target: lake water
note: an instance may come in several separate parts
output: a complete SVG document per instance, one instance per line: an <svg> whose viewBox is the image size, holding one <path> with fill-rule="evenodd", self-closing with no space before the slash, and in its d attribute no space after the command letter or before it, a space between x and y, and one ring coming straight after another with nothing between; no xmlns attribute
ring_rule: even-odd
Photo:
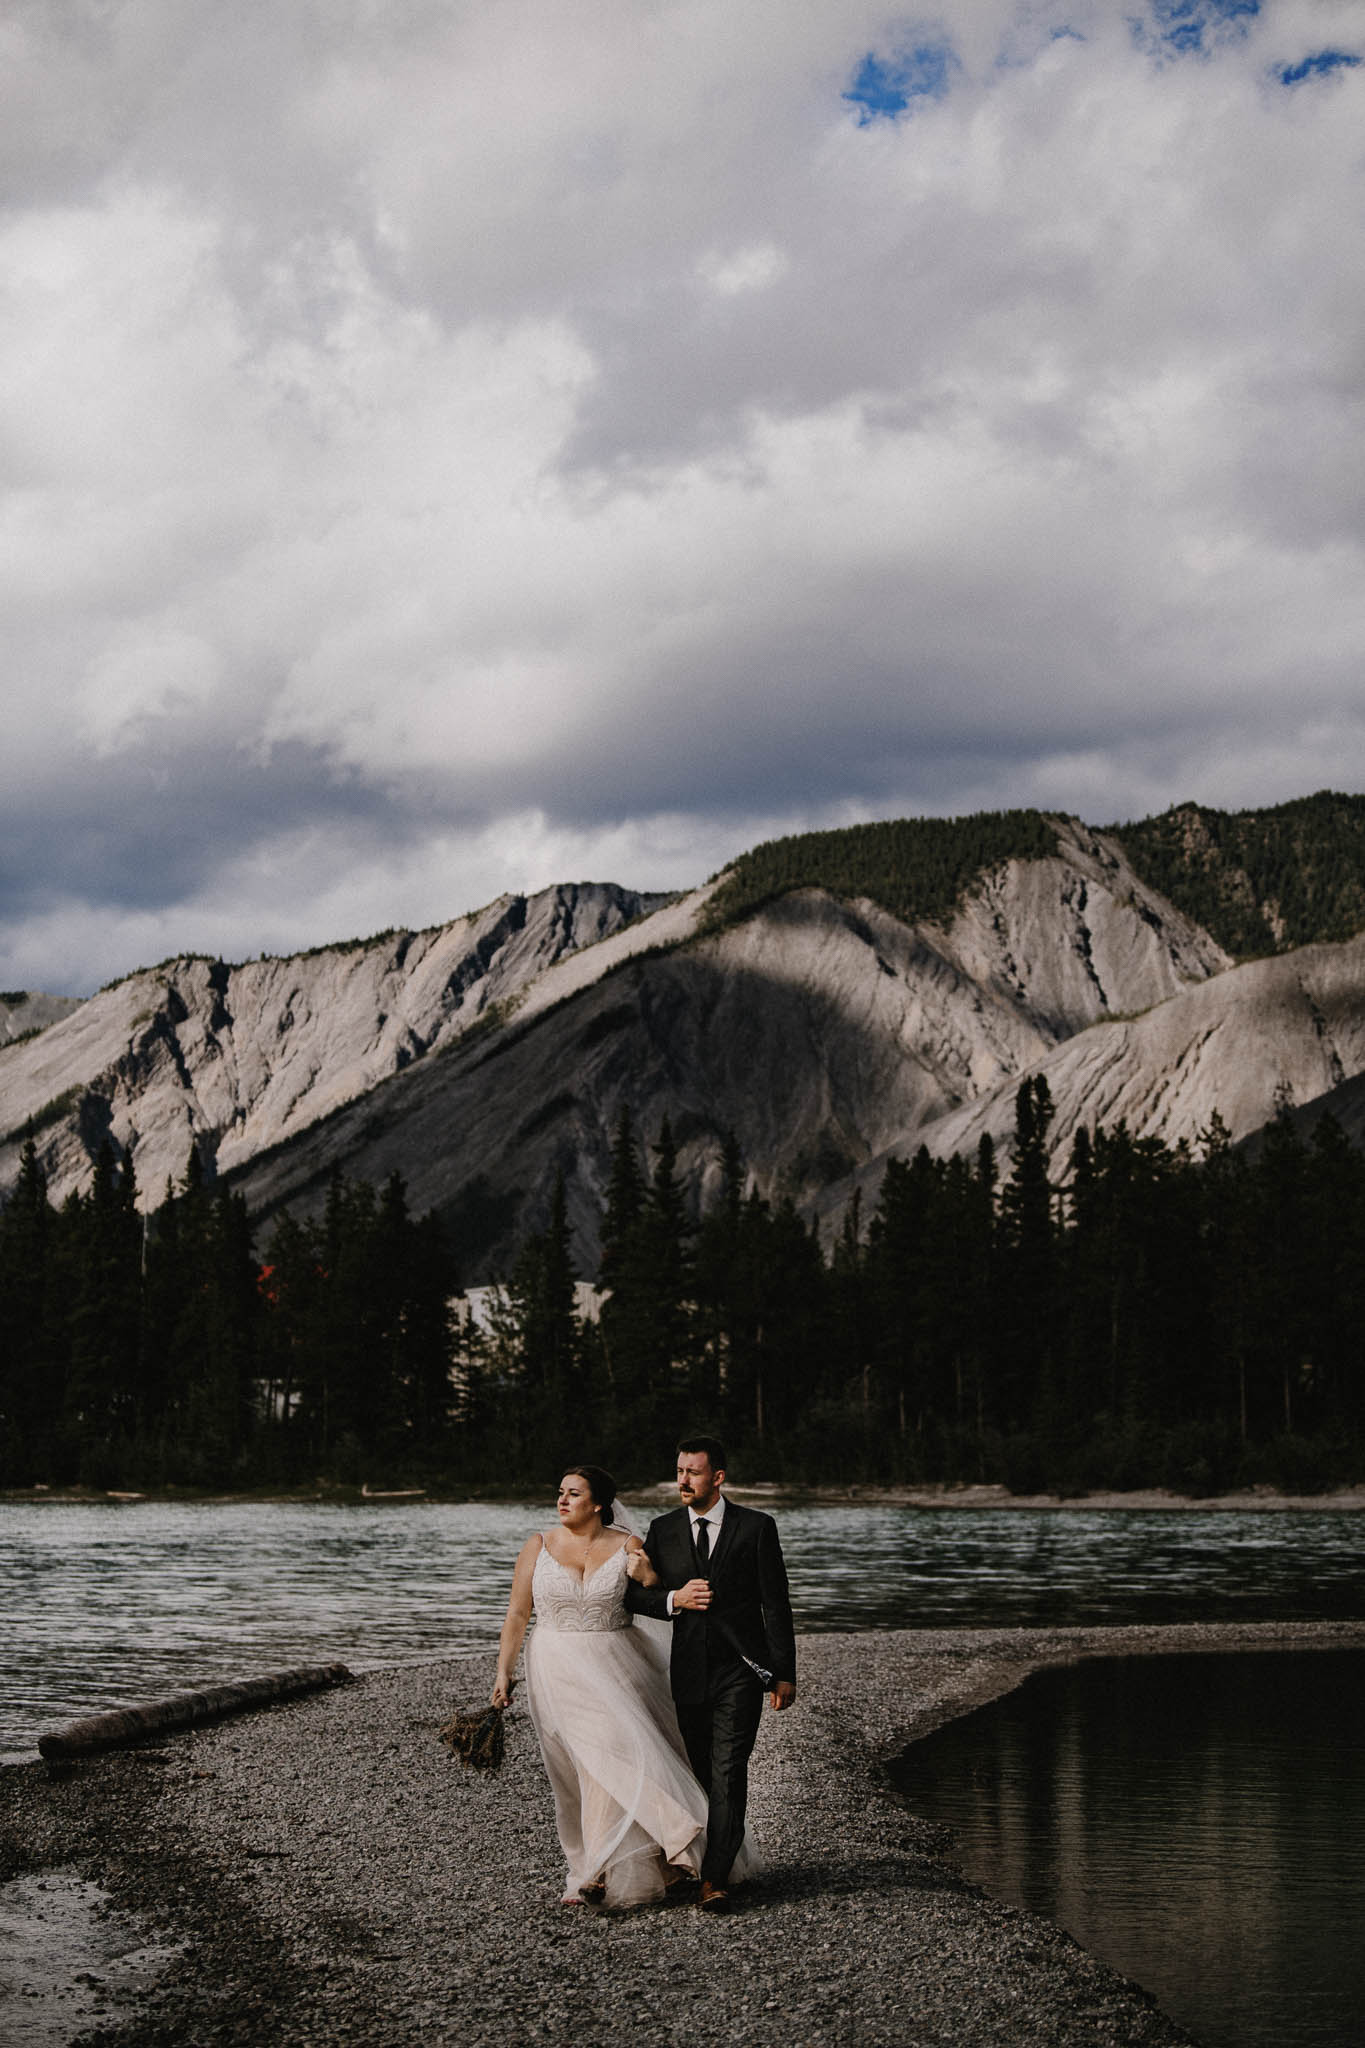
<svg viewBox="0 0 1365 2048"><path fill-rule="evenodd" d="M341 1659L358 1668L495 1648L514 1557L527 1532L550 1522L549 1504L133 1504L0 1504L0 1761L32 1758L38 1732L77 1714L297 1664ZM1345 1512L1109 1511L792 1506L779 1511L799 1627L809 1630L1365 1618L1364 1521ZM635 1511L642 1524L660 1503Z"/></svg>
<svg viewBox="0 0 1365 2048"><path fill-rule="evenodd" d="M1269 1652L1104 1660L1035 1674L1013 1693L915 1744L896 1769L897 1783L913 1810L951 1825L964 1869L998 1896L1058 1921L1085 1947L1136 1980L1209 2048L1339 2048L1365 2043L1365 1651Z"/></svg>

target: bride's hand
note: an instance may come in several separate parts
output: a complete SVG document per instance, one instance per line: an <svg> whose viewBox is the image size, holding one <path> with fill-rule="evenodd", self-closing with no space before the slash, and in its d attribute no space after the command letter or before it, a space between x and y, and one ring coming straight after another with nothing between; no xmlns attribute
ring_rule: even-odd
<svg viewBox="0 0 1365 2048"><path fill-rule="evenodd" d="M496 1679L490 1698L490 1703L495 1706L507 1707L511 1703L515 1687L515 1680L509 1679L504 1680L500 1674Z"/></svg>
<svg viewBox="0 0 1365 2048"><path fill-rule="evenodd" d="M657 1576L650 1565L640 1538L627 1538L627 1574L637 1582L647 1586L657 1583Z"/></svg>

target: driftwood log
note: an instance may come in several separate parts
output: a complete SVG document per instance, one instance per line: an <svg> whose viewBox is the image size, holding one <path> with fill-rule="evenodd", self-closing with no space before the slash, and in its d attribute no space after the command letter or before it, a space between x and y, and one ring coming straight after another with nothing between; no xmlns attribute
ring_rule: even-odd
<svg viewBox="0 0 1365 2048"><path fill-rule="evenodd" d="M299 1668L145 1703L76 1720L38 1738L38 1749L46 1760L64 1760L131 1743L148 1735L171 1731L351 1681L353 1676L343 1663Z"/></svg>

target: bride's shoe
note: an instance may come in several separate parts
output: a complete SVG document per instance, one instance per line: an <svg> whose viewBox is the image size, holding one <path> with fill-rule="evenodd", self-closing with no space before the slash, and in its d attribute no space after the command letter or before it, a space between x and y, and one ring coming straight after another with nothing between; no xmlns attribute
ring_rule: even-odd
<svg viewBox="0 0 1365 2048"><path fill-rule="evenodd" d="M593 1905L599 1905L604 1902L606 1891L606 1880L605 1873L600 1873L597 1878L580 1886L578 1894L580 1901Z"/></svg>

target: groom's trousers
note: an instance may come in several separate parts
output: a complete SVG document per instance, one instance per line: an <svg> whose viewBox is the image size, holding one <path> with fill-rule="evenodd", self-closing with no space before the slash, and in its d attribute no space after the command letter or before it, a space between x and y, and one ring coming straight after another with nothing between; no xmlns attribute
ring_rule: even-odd
<svg viewBox="0 0 1365 2048"><path fill-rule="evenodd" d="M748 1764L760 1724L764 1692L746 1665L728 1663L708 1673L706 1698L700 1703L676 1704L678 1723L693 1772L708 1795L707 1842L700 1873L701 1879L724 1887L742 1842L745 1824Z"/></svg>

